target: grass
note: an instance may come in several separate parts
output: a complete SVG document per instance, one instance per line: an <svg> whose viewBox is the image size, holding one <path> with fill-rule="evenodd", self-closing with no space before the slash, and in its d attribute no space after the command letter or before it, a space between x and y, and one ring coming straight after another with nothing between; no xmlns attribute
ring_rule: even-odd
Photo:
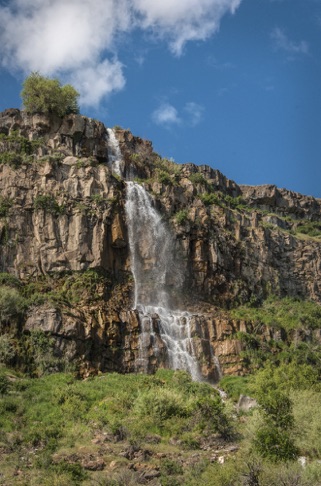
<svg viewBox="0 0 321 486"><path fill-rule="evenodd" d="M1 481L9 485L94 485L127 486L141 484L144 471L156 471L159 479L149 484L194 486L211 484L218 486L246 484L242 479L258 476L260 486L284 485L315 486L320 484L321 468L318 462L321 452L320 435L318 431L320 400L321 394L304 372L299 382L289 382L287 388L293 404L294 425L293 434L296 446L310 459L304 470L295 461L276 463L260 457L253 448L253 435L260 424L259 411L230 416L215 390L206 383L194 383L184 371L159 370L154 376L136 375L103 374L83 381L77 380L72 374L58 373L33 380L6 368L0 369L0 424L2 432L0 443L1 452L0 459ZM264 389L266 383L267 392L283 383L282 377L285 372L293 373L295 368L269 369L258 377L257 385ZM225 377L220 384L230 393L247 392L249 378ZM220 427L226 422L239 431L238 439L231 444L238 452L227 452L230 443L224 439ZM218 455L226 458L223 466L217 462ZM91 464L100 464L102 470L96 470ZM299 482L293 482L296 476Z"/></svg>

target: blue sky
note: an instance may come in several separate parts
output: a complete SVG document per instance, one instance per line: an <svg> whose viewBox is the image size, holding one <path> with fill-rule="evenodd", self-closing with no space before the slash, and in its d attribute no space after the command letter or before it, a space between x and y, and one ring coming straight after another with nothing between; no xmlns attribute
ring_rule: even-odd
<svg viewBox="0 0 321 486"><path fill-rule="evenodd" d="M81 93L81 113L101 120L108 126L120 125L131 130L136 135L152 140L155 151L180 163L209 164L240 184L272 184L321 198L321 0L94 0L0 0L0 110L10 107L21 107L20 94L22 79L33 70L73 83Z"/></svg>

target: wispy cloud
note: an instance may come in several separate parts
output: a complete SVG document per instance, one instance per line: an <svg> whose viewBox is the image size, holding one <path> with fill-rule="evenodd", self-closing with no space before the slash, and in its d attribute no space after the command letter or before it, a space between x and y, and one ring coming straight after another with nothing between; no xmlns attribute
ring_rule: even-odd
<svg viewBox="0 0 321 486"><path fill-rule="evenodd" d="M168 127L172 125L177 125L181 123L181 120L179 116L178 117L178 112L176 108L172 105L168 103L162 103L152 114L152 118L155 123L159 125L161 125L165 127Z"/></svg>
<svg viewBox="0 0 321 486"><path fill-rule="evenodd" d="M163 102L152 114L152 118L153 122L165 128L169 128L175 125L191 126L193 127L199 124L203 117L204 107L196 102L188 102L182 107L181 113L171 104L167 102Z"/></svg>
<svg viewBox="0 0 321 486"><path fill-rule="evenodd" d="M201 105L197 103L193 102L188 102L184 107L184 109L186 116L185 120L189 125L194 126L198 125L201 121L203 117L204 107Z"/></svg>
<svg viewBox="0 0 321 486"><path fill-rule="evenodd" d="M309 45L307 41L303 40L295 42L289 38L286 34L284 30L276 26L271 33L271 39L273 40L274 46L277 50L281 50L284 51L290 55L309 55Z"/></svg>
<svg viewBox="0 0 321 486"><path fill-rule="evenodd" d="M0 3L0 64L13 72L18 71L29 72L38 69L42 74L59 76L63 81L73 80L81 93L82 104L97 105L101 99L114 91L122 89L125 83L121 62L117 58L119 34L128 34L134 29L139 29L165 41L174 55L181 55L187 42L207 39L219 29L220 21L225 14L235 12L243 0L180 0L176 2L172 0L153 1L148 0L74 0L5 0Z"/></svg>
<svg viewBox="0 0 321 486"><path fill-rule="evenodd" d="M212 56L208 56L207 60L207 64L211 67L212 67L219 71L223 71L228 70L235 69L236 65L228 61L222 62L218 61L216 57Z"/></svg>

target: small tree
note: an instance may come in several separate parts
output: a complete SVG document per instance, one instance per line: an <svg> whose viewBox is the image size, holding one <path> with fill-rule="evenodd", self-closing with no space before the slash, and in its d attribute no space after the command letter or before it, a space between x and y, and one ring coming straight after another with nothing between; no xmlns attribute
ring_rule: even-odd
<svg viewBox="0 0 321 486"><path fill-rule="evenodd" d="M70 113L79 113L78 100L79 94L74 87L68 84L64 86L56 79L52 79L42 76L37 72L33 72L25 80L23 84L23 89L21 95L26 111L31 114L37 113L50 114L55 114L62 117L63 116Z"/></svg>

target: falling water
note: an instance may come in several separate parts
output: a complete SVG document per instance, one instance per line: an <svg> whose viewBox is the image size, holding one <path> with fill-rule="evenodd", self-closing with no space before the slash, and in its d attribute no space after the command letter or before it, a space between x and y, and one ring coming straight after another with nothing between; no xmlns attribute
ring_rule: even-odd
<svg viewBox="0 0 321 486"><path fill-rule="evenodd" d="M158 333L166 350L169 368L189 370L194 380L200 379L200 374L195 356L191 334L191 314L173 309L174 297L180 291L183 280L180 267L174 259L174 242L160 215L153 205L153 200L143 187L133 182L127 182L127 191L126 210L128 225L129 239L135 288L134 308L138 310L141 326L139 346L140 354L137 368L148 372L149 350L153 349L153 354L157 356L159 352L154 326L155 319L158 323Z"/></svg>
<svg viewBox="0 0 321 486"><path fill-rule="evenodd" d="M122 157L118 142L113 129L109 128L107 128L108 136L108 159L111 165L112 169L113 172L117 175L121 177L123 172L122 167Z"/></svg>

